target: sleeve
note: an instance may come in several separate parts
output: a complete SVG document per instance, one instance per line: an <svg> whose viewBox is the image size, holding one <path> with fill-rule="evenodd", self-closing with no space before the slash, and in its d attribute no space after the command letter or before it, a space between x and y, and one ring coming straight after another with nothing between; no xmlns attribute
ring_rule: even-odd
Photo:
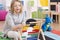
<svg viewBox="0 0 60 40"><path fill-rule="evenodd" d="M22 24L25 24L26 20L26 16L27 18L26 13L25 11L23 14L23 20Z"/></svg>
<svg viewBox="0 0 60 40"><path fill-rule="evenodd" d="M4 27L3 28L3 32L6 33L10 30L12 30L9 28L15 27L15 25L10 14L8 12L5 19Z"/></svg>
<svg viewBox="0 0 60 40"><path fill-rule="evenodd" d="M12 27L16 26L14 23L14 22L11 15L9 14L7 14L6 19L7 24Z"/></svg>

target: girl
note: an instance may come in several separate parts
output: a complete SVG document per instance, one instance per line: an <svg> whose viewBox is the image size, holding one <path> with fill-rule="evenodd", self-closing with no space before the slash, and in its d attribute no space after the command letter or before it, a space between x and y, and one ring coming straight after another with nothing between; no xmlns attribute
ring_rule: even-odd
<svg viewBox="0 0 60 40"><path fill-rule="evenodd" d="M6 17L5 25L4 30L5 34L10 38L13 38L15 40L20 40L20 36L17 31L21 29L22 28L25 21L26 16L22 9L22 3L21 2L17 0L16 2L16 0L12 2L11 5L11 12L8 13Z"/></svg>

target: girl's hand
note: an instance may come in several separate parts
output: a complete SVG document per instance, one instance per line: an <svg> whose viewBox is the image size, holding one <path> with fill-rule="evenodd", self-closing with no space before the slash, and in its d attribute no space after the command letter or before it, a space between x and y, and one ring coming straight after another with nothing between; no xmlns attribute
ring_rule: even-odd
<svg viewBox="0 0 60 40"><path fill-rule="evenodd" d="M21 29L24 25L23 24L19 24L18 27L18 29Z"/></svg>
<svg viewBox="0 0 60 40"><path fill-rule="evenodd" d="M16 26L11 29L14 31L18 31L18 27Z"/></svg>
<svg viewBox="0 0 60 40"><path fill-rule="evenodd" d="M14 27L13 28L14 31L18 31L20 28L21 30L24 25L22 24L20 24Z"/></svg>

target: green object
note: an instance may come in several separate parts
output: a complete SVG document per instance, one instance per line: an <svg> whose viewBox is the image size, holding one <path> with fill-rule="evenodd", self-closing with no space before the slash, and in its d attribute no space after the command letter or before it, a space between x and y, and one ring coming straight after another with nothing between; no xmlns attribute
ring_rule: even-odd
<svg viewBox="0 0 60 40"><path fill-rule="evenodd" d="M4 38L3 36L3 38L0 36L0 40L11 40L11 38ZM1 32L0 32L0 35L4 34Z"/></svg>
<svg viewBox="0 0 60 40"><path fill-rule="evenodd" d="M22 36L21 38L26 38L26 36Z"/></svg>
<svg viewBox="0 0 60 40"><path fill-rule="evenodd" d="M37 18L37 12L35 11L33 12L32 13L32 18Z"/></svg>
<svg viewBox="0 0 60 40"><path fill-rule="evenodd" d="M43 11L41 8L36 11L32 12L32 18L34 18L43 19L47 16L41 12Z"/></svg>
<svg viewBox="0 0 60 40"><path fill-rule="evenodd" d="M42 9L38 9L37 14L38 12L38 18L43 19L44 19L46 15L42 13L43 10Z"/></svg>
<svg viewBox="0 0 60 40"><path fill-rule="evenodd" d="M38 37L38 33L36 34L28 34L32 36L30 37Z"/></svg>
<svg viewBox="0 0 60 40"><path fill-rule="evenodd" d="M30 6L34 6L34 0L33 1L29 1L28 4Z"/></svg>
<svg viewBox="0 0 60 40"><path fill-rule="evenodd" d="M0 40L12 40L9 38L1 38L0 36Z"/></svg>
<svg viewBox="0 0 60 40"><path fill-rule="evenodd" d="M1 35L4 33L0 32L0 36Z"/></svg>

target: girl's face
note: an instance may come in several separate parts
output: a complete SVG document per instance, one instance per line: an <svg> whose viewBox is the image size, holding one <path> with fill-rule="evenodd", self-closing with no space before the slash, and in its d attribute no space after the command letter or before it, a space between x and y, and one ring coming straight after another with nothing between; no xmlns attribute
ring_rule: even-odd
<svg viewBox="0 0 60 40"><path fill-rule="evenodd" d="M15 13L19 13L21 8L22 8L21 5L21 3L17 2L15 2L13 6L14 10Z"/></svg>

